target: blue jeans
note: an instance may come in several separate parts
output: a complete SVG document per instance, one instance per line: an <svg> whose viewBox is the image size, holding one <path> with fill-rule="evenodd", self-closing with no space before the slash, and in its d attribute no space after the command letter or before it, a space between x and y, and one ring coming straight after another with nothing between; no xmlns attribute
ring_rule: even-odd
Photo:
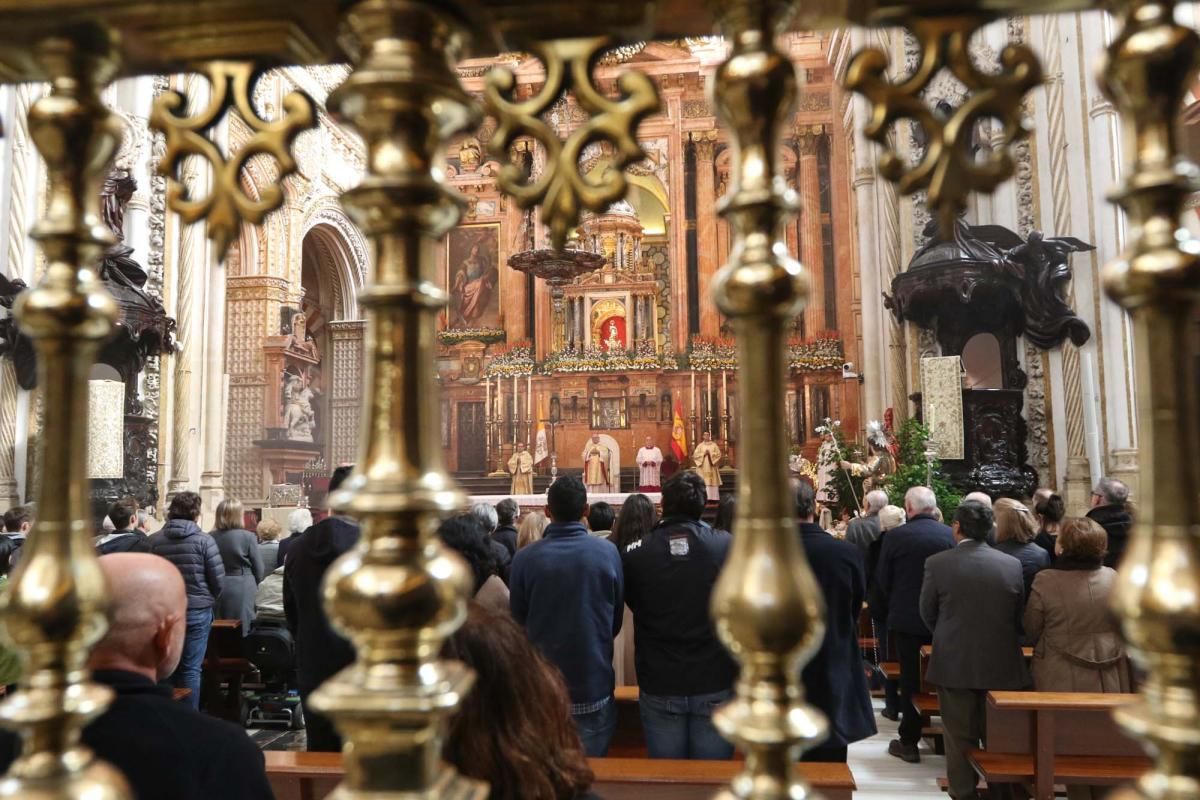
<svg viewBox="0 0 1200 800"><path fill-rule="evenodd" d="M617 725L617 711L615 701L611 699L600 710L583 714L573 714L572 716L584 748L585 756L597 758L606 756Z"/></svg>
<svg viewBox="0 0 1200 800"><path fill-rule="evenodd" d="M733 757L733 745L722 738L713 726L712 715L716 708L725 703L733 696L732 688L715 693L686 696L663 696L640 693L639 707L649 758L724 760Z"/></svg>
<svg viewBox="0 0 1200 800"><path fill-rule="evenodd" d="M187 688L192 691L188 701L197 711L200 705L201 683L201 668L205 653L214 616L213 608L191 609L187 612L185 634L180 661L171 678L171 683L178 688Z"/></svg>

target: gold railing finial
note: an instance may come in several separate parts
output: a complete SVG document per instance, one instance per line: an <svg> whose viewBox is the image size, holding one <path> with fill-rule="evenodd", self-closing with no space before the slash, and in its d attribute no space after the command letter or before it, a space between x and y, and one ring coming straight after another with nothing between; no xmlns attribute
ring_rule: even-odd
<svg viewBox="0 0 1200 800"><path fill-rule="evenodd" d="M0 608L10 639L29 656L19 691L0 704L0 722L22 733L24 750L0 781L0 797L70 800L123 800L132 796L124 777L80 744L81 729L108 706L113 692L88 680L88 652L106 631L106 585L94 548L86 475L89 371L118 316L116 303L100 282L95 268L105 249L115 241L100 215L100 188L123 135L121 122L100 100L99 91L115 75L119 58L115 44L105 30L89 26L65 30L38 43L33 53L50 81L50 91L31 106L28 116L30 136L46 162L47 210L31 231L48 261L41 283L19 297L14 310L21 330L34 341L45 415L39 461L40 477L36 519Z"/></svg>
<svg viewBox="0 0 1200 800"><path fill-rule="evenodd" d="M1135 659L1148 672L1139 703L1116 713L1124 727L1147 742L1156 764L1138 783L1142 798L1200 799L1200 642L1200 471L1195 453L1200 452L1200 343L1196 325L1200 304L1200 243L1188 233L1181 219L1186 198L1200 188L1200 172L1180 154L1175 120L1188 91L1194 87L1200 63L1200 36L1174 20L1175 3L1162 0L1133 0L1118 6L1124 28L1109 46L1101 84L1123 118L1130 174L1114 198L1127 212L1130 225L1127 250L1103 272L1107 291L1132 314L1138 378L1137 404L1141 472L1136 527L1119 571L1115 602Z"/></svg>
<svg viewBox="0 0 1200 800"><path fill-rule="evenodd" d="M472 583L466 563L439 543L435 532L440 518L463 506L465 499L444 469L440 435L440 409L435 381L436 315L448 298L437 282L433 243L457 222L463 201L442 183L444 152L449 137L478 120L478 110L459 84L453 65L465 34L453 4L442 0L359 0L344 11L344 44L353 55L355 71L328 98L328 108L363 135L368 166L362 184L343 193L342 204L372 243L372 273L360 300L367 311L362 459L344 487L331 498L334 507L361 521L361 543L331 566L324 582L325 603L332 623L356 645L357 661L327 682L310 698L314 709L331 717L345 740L346 778L334 795L339 799L396 797L483 798L487 788L458 774L440 761L446 720L474 681L474 673L463 664L438 659L442 643L463 621Z"/></svg>
<svg viewBox="0 0 1200 800"><path fill-rule="evenodd" d="M729 131L733 152L730 192L719 205L735 234L729 263L714 279L712 296L735 330L742 373L738 383L741 429L739 445L755 457L742 460L738 484L738 516L732 551L713 592L713 611L719 636L742 666L736 697L713 717L719 731L746 752L745 768L722 797L755 800L808 797L809 791L793 766L799 752L826 737L825 717L804 702L799 678L802 664L818 647L824 631L822 598L803 554L796 528L794 493L788 478L785 404L786 348L790 323L809 294L808 278L779 237L784 221L797 210L797 194L785 183L778 161L781 133L797 99L797 78L794 65L775 47L774 38L790 16L791 4L767 0L725 0L713 4L731 44L731 56L717 69L712 86L714 105Z"/></svg>
<svg viewBox="0 0 1200 800"><path fill-rule="evenodd" d="M1023 95L1041 82L1042 70L1036 55L1025 45L1007 45L1000 56L1002 71L995 74L980 72L973 63L968 44L974 32L992 18L982 15L958 14L945 16L916 17L906 21L919 46L919 61L913 74L894 84L887 76L888 56L876 47L858 52L847 67L845 87L863 95L870 102L871 114L863 133L885 148L878 163L880 175L895 183L902 195L928 188L927 201L945 236L950 236L956 216L964 210L971 191L990 192L1013 175L1015 164L1007 146L1028 134L1024 121ZM942 120L921 95L942 69L948 69L970 92L966 100ZM924 132L924 150L912 166L888 144L888 128L896 121L909 118ZM1001 122L1000 148L979 162L971 150L977 124L992 117Z"/></svg>

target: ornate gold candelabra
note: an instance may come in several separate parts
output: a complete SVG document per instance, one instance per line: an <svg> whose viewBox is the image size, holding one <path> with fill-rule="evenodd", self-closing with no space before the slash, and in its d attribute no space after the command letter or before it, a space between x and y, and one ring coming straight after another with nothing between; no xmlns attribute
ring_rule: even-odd
<svg viewBox="0 0 1200 800"><path fill-rule="evenodd" d="M50 81L52 91L30 110L30 132L48 166L47 212L33 232L46 254L46 274L20 305L20 325L37 343L46 417L40 463L38 520L4 603L10 637L30 658L22 690L0 706L0 719L24 733L27 751L0 782L3 796L117 798L128 794L121 778L79 747L79 730L107 701L108 692L88 682L85 655L103 631L103 583L92 552L83 472L87 371L116 311L98 286L93 268L108 240L96 210L97 187L120 134L113 116L99 103L98 90L116 75L202 70L214 84L214 102L194 119L167 112L185 107L167 94L153 120L180 153L200 153L214 170L213 197L192 200L173 192L169 205L188 220L207 219L218 245L277 205L283 194L267 192L251 203L236 183L247 153L222 154L205 141L231 109L253 130L249 150L271 156L283 173L291 169L290 140L315 117L301 98L286 100L276 123L258 119L249 98L258 68L350 61L356 68L328 105L359 131L367 145L368 173L344 202L373 244L372 281L363 298L369 314L363 463L334 504L363 520L363 544L334 568L327 586L331 615L356 644L359 660L313 697L345 734L347 776L339 797L459 797L482 792L439 763L443 723L471 682L467 669L437 660L440 644L462 618L467 571L432 538L437 519L463 502L442 467L432 364L436 310L446 299L435 283L432 245L458 218L456 197L442 185L440 162L448 137L477 119L452 67L468 30L487 54L503 47L537 53L547 68L546 85L532 98L516 97L502 72L489 81L485 99L498 121L492 144L503 161L513 140L533 137L551 157L535 180L507 169L504 188L523 206L541 203L544 223L563 242L584 206L596 211L625 191L617 170L593 187L578 174L578 153L599 139L615 147L618 168L640 158L635 127L656 106L654 85L634 71L621 76L613 98L594 84L590 70L608 42L708 34L716 21L733 48L715 79L714 96L735 148L733 187L721 207L737 238L729 265L715 282L715 298L738 332L740 445L745 442L737 541L713 602L721 635L744 666L736 699L718 715L718 724L748 755L727 796L768 800L807 796L791 765L795 751L821 738L824 723L803 704L797 681L802 660L821 638L821 604L795 535L791 492L786 480L784 385L786 330L806 294L803 272L785 253L779 229L796 204L775 163L779 129L797 90L791 66L771 40L799 9L806 27L906 24L918 41L916 73L892 82L882 52L863 51L846 77L870 102L869 135L883 141L895 120L916 120L929 143L916 165L885 154L881 172L905 191L928 190L941 220L950 219L971 190L989 191L1013 169L1005 146L1022 135L1020 100L1042 73L1032 52L1015 46L1002 52L999 71L980 71L968 59L968 37L1000 14L1043 14L1101 6L1080 0L971 2L958 7L838 0L711 0L712 15L688 0L571 3L554 0L227 0L205 3L128 0L0 0L0 81ZM1172 123L1197 74L1197 36L1172 20L1173 2L1120 0L1123 31L1110 47L1103 85L1126 122L1131 168L1118 199L1131 219L1130 249L1105 275L1109 292L1135 316L1144 496L1117 598L1129 639L1149 674L1142 705L1121 714L1125 725L1152 746L1157 766L1139 784L1145 798L1200 800L1200 680L1200 497L1197 315L1200 248L1179 223L1184 198L1197 187L1196 169L1179 158ZM944 121L929 110L920 92L940 68L949 68L968 90L968 100ZM589 118L560 142L539 116L570 89ZM986 115L1002 122L1001 147L983 164L967 158L976 121ZM490 416L496 458L503 458L503 415ZM701 421L691 409L693 442Z"/></svg>
<svg viewBox="0 0 1200 800"><path fill-rule="evenodd" d="M46 270L39 285L19 298L15 311L22 330L35 341L45 414L37 518L0 609L10 640L29 656L19 691L0 706L0 721L23 734L23 752L0 782L1 797L116 800L133 796L120 772L95 758L79 741L82 728L108 706L113 692L89 681L88 652L106 631L106 587L93 546L86 475L89 372L118 315L116 303L100 283L95 267L114 238L100 217L100 186L122 137L119 120L100 102L99 91L117 72L116 45L104 31L90 26L69 29L40 40L32 52L50 84L50 91L29 110L29 133L46 163L48 179L46 213L30 233L46 254Z"/></svg>
<svg viewBox="0 0 1200 800"><path fill-rule="evenodd" d="M724 33L731 41L732 53L716 72L712 92L717 111L730 130L734 151L730 193L721 201L720 213L728 219L735 236L730 263L714 278L713 295L721 311L730 318L738 340L742 432L739 440L755 457L743 460L738 483L738 516L732 552L714 590L712 605L719 636L742 666L736 697L713 718L722 735L734 742L746 753L745 767L723 798L804 798L810 793L793 768L800 750L823 739L827 724L821 714L803 703L799 667L816 650L824 632L821 594L807 565L796 531L794 495L788 480L785 429L786 344L790 323L808 295L808 281L800 265L790 257L779 237L784 220L797 209L796 193L786 185L778 165L779 133L797 98L795 66L775 48L773 40L789 19L790 4L749 0L729 0L716 4Z"/></svg>
<svg viewBox="0 0 1200 800"><path fill-rule="evenodd" d="M346 9L343 38L355 70L329 97L328 106L362 135L367 148L367 174L362 183L344 194L343 205L373 244L373 282L361 298L369 313L366 343L365 447L361 465L332 499L334 507L362 522L362 544L333 563L325 580L325 600L332 621L355 644L358 660L312 695L313 708L330 716L344 738L346 776L335 798L374 798L385 792L412 797L485 797L487 787L462 778L440 760L446 717L473 683L473 673L461 663L438 660L441 643L463 620L473 580L465 563L442 547L434 532L440 518L466 503L443 467L434 363L436 314L448 297L437 286L433 245L459 218L461 198L442 184L441 163L447 138L476 121L477 109L459 85L453 66L466 32L457 10L442 0L361 0Z"/></svg>

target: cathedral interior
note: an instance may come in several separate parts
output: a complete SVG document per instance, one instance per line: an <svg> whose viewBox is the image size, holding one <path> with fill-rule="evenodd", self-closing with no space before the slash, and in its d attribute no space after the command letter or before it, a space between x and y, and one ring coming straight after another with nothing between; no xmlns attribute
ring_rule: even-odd
<svg viewBox="0 0 1200 800"><path fill-rule="evenodd" d="M78 742L115 699L87 666L116 602L94 539L111 501L136 501L127 521L154 524L181 497L199 534L239 500L254 521L284 522L301 509L354 528L353 538L313 583L314 616L350 655L303 699L346 743L326 761L275 759L275 779L310 798L315 780L339 798L486 797L489 787L450 763L443 745L479 674L441 649L467 617L471 571L440 537L439 526L474 503L517 494L528 513L559 477L582 473L587 495L623 502L646 485L641 452L663 453L663 473L694 467L705 483L705 515L737 496L722 567L712 570L697 628L741 671L708 725L739 752L705 788L728 800L850 796L858 788L843 746L836 780L799 760L829 733L800 673L834 629L803 539L820 503L849 516L865 511L854 488L884 487L935 523L941 492L986 494L937 530L952 555L970 522L971 552L987 552L991 502L1058 494L1072 518L1117 492L1128 547L1103 606L1106 626L1140 673L1119 704L1084 707L1123 748L1084 754L1115 798L1200 799L1200 546L1200 424L1200 41L1197 5L1166 0L916 3L744 0L567 3L544 0L0 0L0 508L20 511L3 541L21 553L0 578L0 640L23 669L0 699L0 724L22 734L25 750L0 779L0 796L128 798L124 776ZM1053 798L1060 745L1086 747L1094 730L1052 736L1060 705L1020 723L1020 776L982 776ZM598 652L605 696L552 710L572 725L619 702L609 671L623 607L616 589ZM942 738L956 712L981 751L952 748L960 766L998 743L978 725L988 687L941 695ZM913 692L928 676L922 642L895 627L904 640L900 714L923 735ZM659 797L605 758L608 748L580 767L613 797ZM866 658L859 597L842 632L854 673ZM899 796L898 784L940 796L937 774L909 775L860 800ZM1009 613L1011 674L1026 672L1021 625ZM1006 562L1005 602L1015 609L1029 579ZM904 731L877 755L920 762ZM188 632L213 626L211 611L188 609ZM197 664L215 639L196 635L189 650ZM574 513L571 534L591 548L594 539ZM853 505L826 494L844 477ZM974 791L978 765L956 775ZM921 624L936 633L920 588Z"/></svg>

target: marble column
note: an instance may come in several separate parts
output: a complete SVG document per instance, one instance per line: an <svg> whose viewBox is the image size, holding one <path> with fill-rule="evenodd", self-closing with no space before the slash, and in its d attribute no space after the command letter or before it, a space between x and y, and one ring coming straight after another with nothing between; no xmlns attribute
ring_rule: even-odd
<svg viewBox="0 0 1200 800"><path fill-rule="evenodd" d="M717 308L710 298L710 286L713 276L720 267L717 243L717 227L715 175L714 161L717 132L713 130L694 133L692 137L695 155L696 175L696 194L697 258L699 283L700 335L710 337L718 336L720 320Z"/></svg>
<svg viewBox="0 0 1200 800"><path fill-rule="evenodd" d="M817 150L820 126L803 126L795 133L798 153L798 182L801 201L800 222L801 237L800 248L800 260L807 269L811 282L811 295L803 313L806 334L810 337L826 328L825 317L823 251L821 237L820 194Z"/></svg>

